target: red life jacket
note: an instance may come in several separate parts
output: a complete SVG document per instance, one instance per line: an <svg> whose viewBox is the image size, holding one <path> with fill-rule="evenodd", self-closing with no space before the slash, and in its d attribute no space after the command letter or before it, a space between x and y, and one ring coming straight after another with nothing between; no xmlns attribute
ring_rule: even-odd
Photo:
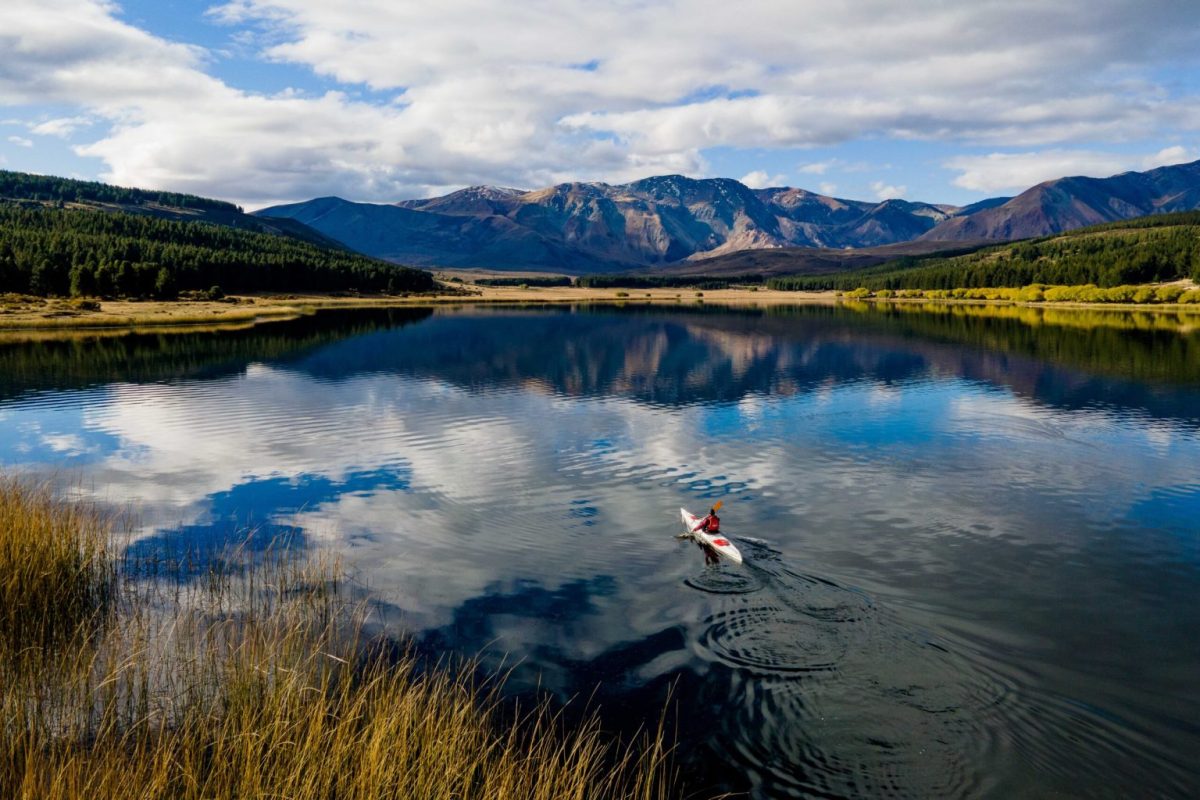
<svg viewBox="0 0 1200 800"><path fill-rule="evenodd" d="M705 519L704 526L704 531L714 534L719 532L720 519L715 514L711 514Z"/></svg>

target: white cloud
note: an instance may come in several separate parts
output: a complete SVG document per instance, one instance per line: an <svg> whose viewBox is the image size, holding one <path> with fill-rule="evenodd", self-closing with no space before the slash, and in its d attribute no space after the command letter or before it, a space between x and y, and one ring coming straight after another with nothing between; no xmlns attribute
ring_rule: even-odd
<svg viewBox="0 0 1200 800"><path fill-rule="evenodd" d="M67 117L51 119L40 123L33 124L29 126L30 131L37 135L67 138L80 128L88 127L94 124L94 120L86 116Z"/></svg>
<svg viewBox="0 0 1200 800"><path fill-rule="evenodd" d="M82 437L77 434L47 434L42 437L43 444L53 451L67 457L77 456L95 450L95 446L88 446Z"/></svg>
<svg viewBox="0 0 1200 800"><path fill-rule="evenodd" d="M367 0L339 4L313 0L238 0L213 10L212 17L243 27L229 34L237 51L299 66L346 85L346 92L257 94L226 83L205 72L214 54L159 38L122 21L119 8L106 0L7 0L0 8L0 105L56 104L80 110L45 124L44 135L67 135L77 116L97 119L97 138L79 150L106 162L106 177L116 182L216 194L251 203L332 193L367 199L391 199L474 182L534 186L567 179L623 180L661 172L705 173L704 148L805 147L868 138L916 139L1055 149L1079 142L1143 139L1200 130L1200 105L1154 79L1200 49L1200 32L1187 5L1169 0L1140 3L1082 0L1015 6L1005 0L913 6L875 0L852 4L752 0L734 5L707 0L595 3L582 0L541 0L501 5L455 0L430 5ZM361 85L385 93L382 100L364 100L351 91Z"/></svg>
<svg viewBox="0 0 1200 800"><path fill-rule="evenodd" d="M871 188L877 199L882 200L901 198L907 193L907 187L902 185L890 185L883 181L875 181L871 183Z"/></svg>
<svg viewBox="0 0 1200 800"><path fill-rule="evenodd" d="M755 170L741 177L740 182L753 189L758 189L782 186L786 185L786 177L781 174L772 175L764 170Z"/></svg>
<svg viewBox="0 0 1200 800"><path fill-rule="evenodd" d="M7 137L8 142L17 146L27 148L31 148L33 144L32 140L18 136L14 135Z"/></svg>
<svg viewBox="0 0 1200 800"><path fill-rule="evenodd" d="M837 190L837 184L825 181L818 184L818 190L820 194L830 196L834 195Z"/></svg>
<svg viewBox="0 0 1200 800"><path fill-rule="evenodd" d="M837 161L832 159L823 161L806 163L799 166L798 171L807 174L823 175L832 167L836 165Z"/></svg>
<svg viewBox="0 0 1200 800"><path fill-rule="evenodd" d="M1130 170L1141 170L1193 160L1198 157L1198 151L1181 146L1172 146L1151 154L1143 155L1081 150L1055 149L1017 153L993 153L985 155L956 157L945 162L944 166L960 173L953 181L958 187L983 192L1022 190L1041 182L1065 176L1080 175L1103 177Z"/></svg>

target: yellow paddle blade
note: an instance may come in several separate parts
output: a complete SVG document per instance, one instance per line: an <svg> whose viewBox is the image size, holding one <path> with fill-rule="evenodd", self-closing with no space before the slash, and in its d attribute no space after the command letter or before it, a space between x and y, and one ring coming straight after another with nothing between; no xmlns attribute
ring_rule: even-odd
<svg viewBox="0 0 1200 800"><path fill-rule="evenodd" d="M714 510L720 510L723 504L723 501L717 501L714 506L713 505Z"/></svg>

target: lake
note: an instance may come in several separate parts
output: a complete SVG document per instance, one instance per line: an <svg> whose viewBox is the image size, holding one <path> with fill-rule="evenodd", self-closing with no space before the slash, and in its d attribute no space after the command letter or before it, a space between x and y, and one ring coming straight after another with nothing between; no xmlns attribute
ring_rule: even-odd
<svg viewBox="0 0 1200 800"><path fill-rule="evenodd" d="M249 538L252 548L285 533L299 547L343 553L357 583L424 652L478 655L486 668L512 670L507 689L597 704L614 732L656 724L664 708L690 790L774 797L1195 796L1200 778L1200 319L1140 313L939 306L820 306L735 310L685 303L677 307L451 308L327 313L243 330L105 335L0 343L0 467L53 477L77 494L137 511L133 551L186 547L203 551ZM696 544L678 540L680 506L701 513L723 500L722 527L745 554L745 565L709 564Z"/></svg>

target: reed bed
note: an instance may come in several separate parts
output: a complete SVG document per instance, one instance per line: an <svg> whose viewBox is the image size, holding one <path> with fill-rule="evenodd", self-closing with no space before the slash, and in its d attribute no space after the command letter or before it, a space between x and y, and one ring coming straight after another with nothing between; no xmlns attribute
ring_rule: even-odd
<svg viewBox="0 0 1200 800"><path fill-rule="evenodd" d="M115 579L109 551L111 536L109 523L93 509L57 500L48 485L34 486L0 476L0 647L10 652L31 648L50 648L107 613Z"/></svg>
<svg viewBox="0 0 1200 800"><path fill-rule="evenodd" d="M32 615L21 634L50 624L55 602L18 593L51 591L69 577L81 581L80 561L112 563L114 585L100 603L108 612L75 617L77 635L56 646L14 648L4 641L0 659L0 794L6 798L400 798L553 798L653 800L674 796L673 776L660 728L630 746L617 746L594 718L568 725L548 704L521 710L502 698L500 680L478 679L472 669L429 668L394 642L364 636L369 607L351 598L336 560L300 557L285 549L204 559L113 560L108 550L87 550L76 561L57 553L64 547L31 522L3 534L21 545L11 552L44 565L63 564L60 577L6 583L4 598L19 600ZM55 532L84 531L89 540L94 516L10 482L3 486L6 521L28 509L52 516Z"/></svg>

